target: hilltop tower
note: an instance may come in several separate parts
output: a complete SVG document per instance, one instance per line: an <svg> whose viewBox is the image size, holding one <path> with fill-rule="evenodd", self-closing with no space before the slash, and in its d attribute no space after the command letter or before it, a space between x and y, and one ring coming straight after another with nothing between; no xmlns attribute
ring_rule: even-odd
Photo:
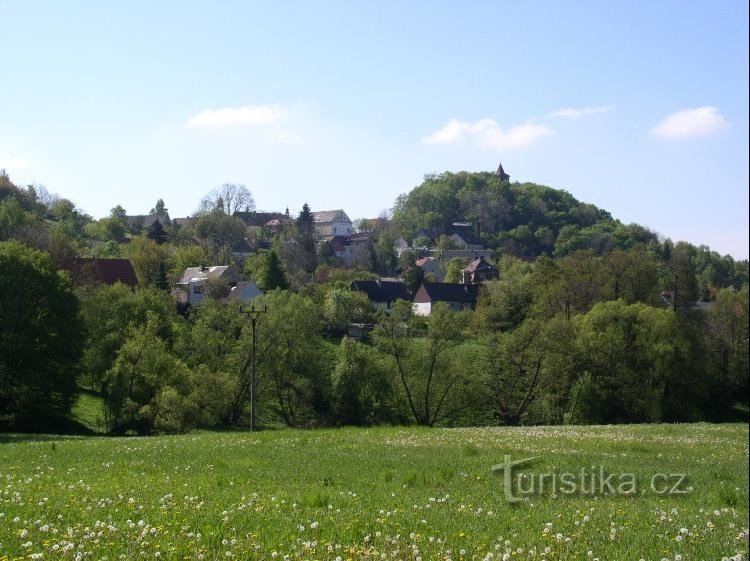
<svg viewBox="0 0 750 561"><path fill-rule="evenodd" d="M500 163L495 174L501 181L508 181L510 180L510 176L505 172L501 163Z"/></svg>

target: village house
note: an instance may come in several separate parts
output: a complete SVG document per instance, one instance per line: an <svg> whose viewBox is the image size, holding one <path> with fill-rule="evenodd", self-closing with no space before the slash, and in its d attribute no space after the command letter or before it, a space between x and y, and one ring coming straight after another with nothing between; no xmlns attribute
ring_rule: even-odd
<svg viewBox="0 0 750 561"><path fill-rule="evenodd" d="M137 215L132 215L126 216L127 228L133 232L138 232L150 228L156 221L160 222L161 226L164 227L171 225L172 221L167 212L163 214Z"/></svg>
<svg viewBox="0 0 750 561"><path fill-rule="evenodd" d="M485 281L498 279L499 275L499 272L497 268L490 263L482 256L475 258L467 267L461 270L461 276L463 284L477 284Z"/></svg>
<svg viewBox="0 0 750 561"><path fill-rule="evenodd" d="M376 280L356 280L351 283L351 289L355 291L363 292L367 297L373 307L377 310L389 313L394 303L398 300L411 301L411 296L406 286L401 280L395 279L378 279Z"/></svg>
<svg viewBox="0 0 750 561"><path fill-rule="evenodd" d="M396 254L397 258L400 258L402 253L407 250L409 250L409 244L407 240L403 237L399 237L394 241L393 245L393 249Z"/></svg>
<svg viewBox="0 0 750 561"><path fill-rule="evenodd" d="M440 302L446 302L453 310L473 309L477 301L479 286L474 284L447 283L435 282L423 282L421 286L418 290L414 298L412 307L415 315L424 316L430 316L433 304Z"/></svg>
<svg viewBox="0 0 750 561"><path fill-rule="evenodd" d="M444 280L445 274L444 270L440 262L433 257L423 257L416 260L415 265L424 271L425 277L429 274L434 281L441 282Z"/></svg>
<svg viewBox="0 0 750 561"><path fill-rule="evenodd" d="M77 285L110 285L120 282L132 288L139 286L136 274L129 259L110 259L72 257L63 259L60 268L69 272L72 280Z"/></svg>
<svg viewBox="0 0 750 561"><path fill-rule="evenodd" d="M238 218L244 222L247 227L256 227L260 228L265 226L269 221L274 220L280 221L284 219L290 219L288 207L285 214L278 212L250 211L238 211L233 214L234 217Z"/></svg>
<svg viewBox="0 0 750 561"><path fill-rule="evenodd" d="M247 302L262 294L253 281L241 281L238 273L233 266L214 266L208 267L188 267L176 284L173 294L178 303L192 306L201 303L207 296L207 290L210 282L225 284L226 294L218 300L225 302Z"/></svg>
<svg viewBox="0 0 750 561"><path fill-rule="evenodd" d="M348 236L354 233L352 222L342 209L324 211L312 212L316 233L321 238L329 238L333 236Z"/></svg>
<svg viewBox="0 0 750 561"><path fill-rule="evenodd" d="M471 222L454 222L450 237L459 250L480 251L484 249L484 246L481 241L477 237Z"/></svg>
<svg viewBox="0 0 750 561"><path fill-rule="evenodd" d="M350 265L356 263L362 264L367 262L373 242L372 234L368 233L360 233L346 236L333 236L323 239L330 244L331 250L336 258L341 260L346 265Z"/></svg>

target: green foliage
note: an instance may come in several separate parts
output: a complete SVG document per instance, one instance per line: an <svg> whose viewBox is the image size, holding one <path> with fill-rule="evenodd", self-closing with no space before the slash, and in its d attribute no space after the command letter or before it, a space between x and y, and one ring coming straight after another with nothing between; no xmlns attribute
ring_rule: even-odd
<svg viewBox="0 0 750 561"><path fill-rule="evenodd" d="M155 220L148 228L146 234L147 237L155 242L160 245L164 243L168 240L167 234L163 226L159 220Z"/></svg>
<svg viewBox="0 0 750 561"><path fill-rule="evenodd" d="M587 314L577 317L575 322L578 329L579 346L586 369L592 376L590 382L583 391L580 420L597 423L656 422L662 418L662 400L665 384L672 372L672 360L680 344L675 316L670 311L651 307L640 303L627 305L622 300L596 304Z"/></svg>
<svg viewBox="0 0 750 561"><path fill-rule="evenodd" d="M171 283L177 282L182 276L185 270L190 267L207 266L210 264L210 258L208 253L204 247L199 245L183 245L175 248L169 260L169 266L168 277Z"/></svg>
<svg viewBox="0 0 750 561"><path fill-rule="evenodd" d="M552 380L554 375L547 367L548 343L543 324L538 321L530 320L525 322L515 331L503 334L491 333L485 340L486 351L484 365L486 372L490 397L494 405L496 415L507 425L518 425L534 401Z"/></svg>
<svg viewBox="0 0 750 561"><path fill-rule="evenodd" d="M509 267L504 270L501 280L488 282L483 285L478 300L474 320L479 329L485 332L499 332L511 330L520 325L531 312L534 299L534 288L533 277L526 271Z"/></svg>
<svg viewBox="0 0 750 561"><path fill-rule="evenodd" d="M637 225L624 225L612 219L610 215L594 206L579 202L567 192L532 183L512 184L501 181L492 172L447 173L426 176L424 182L409 193L398 198L394 208L394 218L406 236L413 236L420 228L436 228L439 233L450 233L454 221L470 220L478 224L481 236L489 246L517 256L551 254L563 256L578 250L591 249L600 254L614 248L628 249L638 244L656 242L656 235Z"/></svg>
<svg viewBox="0 0 750 561"><path fill-rule="evenodd" d="M749 350L750 343L749 336L748 288L746 284L740 291L730 288L719 290L713 307L707 312L705 325L707 352L707 370L709 374L710 385L708 389L710 407L709 416L715 420L726 420L732 418L732 408L735 403L747 404L748 388L748 378L750 369Z"/></svg>
<svg viewBox="0 0 750 561"><path fill-rule="evenodd" d="M86 337L84 349L79 366L81 385L95 391L100 391L105 373L111 368L129 330L144 326L149 316L155 324L159 338L170 343L174 341L179 320L169 296L157 290L141 288L135 291L120 283L92 288L81 294L81 317L85 327Z"/></svg>
<svg viewBox="0 0 750 561"><path fill-rule="evenodd" d="M455 257L450 260L446 266L444 282L453 283L458 283L462 281L461 272L468 264L470 262L466 259Z"/></svg>
<svg viewBox="0 0 750 561"><path fill-rule="evenodd" d="M159 198L156 203L154 207L150 210L149 214L154 215L165 215L168 213L168 209L166 207L163 199Z"/></svg>
<svg viewBox="0 0 750 561"><path fill-rule="evenodd" d="M278 289L284 290L288 288L288 284L278 256L273 250L265 254L265 262L263 267L260 272L257 282L258 286L264 291L269 291Z"/></svg>
<svg viewBox="0 0 750 561"><path fill-rule="evenodd" d="M148 312L145 325L130 328L126 339L117 352L117 356L111 368L106 372L102 385L102 393L106 406L106 420L111 432L118 434L133 431L139 434L149 434L156 431L169 432L182 432L190 428L196 415L194 405L188 397L190 393L188 372L185 364L170 353L167 342L159 336L159 321L153 312Z"/></svg>
<svg viewBox="0 0 750 561"><path fill-rule="evenodd" d="M77 394L74 366L81 352L83 342L82 327L78 317L78 302L66 278L58 273L47 255L27 247L16 241L0 242L0 345L0 422L37 427L45 421L68 414Z"/></svg>
<svg viewBox="0 0 750 561"><path fill-rule="evenodd" d="M285 291L275 290L264 295L261 304L267 306L268 311L258 323L258 338L260 383L270 412L289 426L302 424L310 420L316 409L322 406L323 393L328 391L324 386L331 365L323 365L328 360L321 353L321 324L319 314L311 299Z"/></svg>
<svg viewBox="0 0 750 561"><path fill-rule="evenodd" d="M35 216L24 209L15 196L10 196L0 200L0 241L4 241L12 239L24 239L29 229L35 224L36 220Z"/></svg>
<svg viewBox="0 0 750 561"><path fill-rule="evenodd" d="M221 210L216 209L196 217L195 221L190 227L196 239L205 246L212 259L217 259L221 249L226 246L233 248L242 241L246 234L246 225L238 218L227 214ZM226 260L217 260L218 264L229 264Z"/></svg>
<svg viewBox="0 0 750 561"><path fill-rule="evenodd" d="M140 285L146 287L153 287L162 288L166 278L166 265L170 257L169 250L165 245L161 245L145 236L139 236L134 238L127 246L127 255L133 266Z"/></svg>
<svg viewBox="0 0 750 561"><path fill-rule="evenodd" d="M427 321L425 338L415 338L412 333L420 331L419 320L412 315L411 306L405 302L396 302L390 316L383 317L373 332L373 337L378 349L391 357L392 363L410 413L417 424L429 426L450 418L469 405L461 391L465 385L465 375L461 370L453 367L451 351L461 339L460 323L455 313L444 303L435 304Z"/></svg>
<svg viewBox="0 0 750 561"><path fill-rule="evenodd" d="M303 269L308 273L312 273L317 265L316 254L316 233L315 229L314 218L310 209L309 205L305 203L296 220L296 233L294 238L300 250L298 258Z"/></svg>
<svg viewBox="0 0 750 561"><path fill-rule="evenodd" d="M361 344L345 337L341 342L338 352L338 358L332 376L334 410L340 423L352 425L373 425L393 420L394 414L392 402L393 392L389 372L375 349Z"/></svg>
<svg viewBox="0 0 750 561"><path fill-rule="evenodd" d="M347 288L334 288L327 291L325 297L323 307L323 316L329 328L334 329L344 329L351 323L364 323L371 320L371 309L369 301L366 295L362 293L352 291Z"/></svg>

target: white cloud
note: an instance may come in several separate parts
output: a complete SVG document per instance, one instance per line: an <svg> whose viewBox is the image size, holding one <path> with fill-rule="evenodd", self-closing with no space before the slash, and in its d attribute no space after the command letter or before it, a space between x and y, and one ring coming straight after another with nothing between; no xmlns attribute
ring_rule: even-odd
<svg viewBox="0 0 750 561"><path fill-rule="evenodd" d="M302 136L297 133L290 131L279 129L272 129L269 133L269 137L270 141L275 143L292 144L297 144L295 145L303 144L303 140Z"/></svg>
<svg viewBox="0 0 750 561"><path fill-rule="evenodd" d="M729 128L729 123L715 106L706 106L697 108L682 110L670 115L651 130L651 134L668 139L713 135Z"/></svg>
<svg viewBox="0 0 750 561"><path fill-rule="evenodd" d="M9 171L15 171L24 168L28 167L28 161L19 157L17 157L11 154L7 153L0 152L0 169L5 169Z"/></svg>
<svg viewBox="0 0 750 561"><path fill-rule="evenodd" d="M562 118L577 119L581 117L608 112L614 109L614 105L609 105L605 106L590 107L576 108L565 108L551 112L549 116Z"/></svg>
<svg viewBox="0 0 750 561"><path fill-rule="evenodd" d="M550 135L553 131L546 126L530 123L519 125L506 130L500 128L494 120L487 118L483 118L472 123L460 121L454 118L422 141L427 144L459 144L471 138L480 147L494 150L499 152L525 147L546 136Z"/></svg>
<svg viewBox="0 0 750 561"><path fill-rule="evenodd" d="M265 106L251 104L239 107L232 107L216 109L207 109L191 116L184 125L189 128L214 128L232 126L259 126L270 125L278 122L287 116L287 111L279 105Z"/></svg>

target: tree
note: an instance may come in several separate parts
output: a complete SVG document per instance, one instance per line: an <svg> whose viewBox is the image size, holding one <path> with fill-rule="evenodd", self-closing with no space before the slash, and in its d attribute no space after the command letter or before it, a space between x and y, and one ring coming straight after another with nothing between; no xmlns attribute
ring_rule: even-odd
<svg viewBox="0 0 750 561"><path fill-rule="evenodd" d="M362 323L369 320L371 308L368 298L364 293L354 292L348 289L340 288L334 288L327 291L325 297L323 305L323 315L329 327L333 329L343 330L347 328L350 323Z"/></svg>
<svg viewBox="0 0 750 561"><path fill-rule="evenodd" d="M140 285L146 287L159 287L166 278L166 264L169 258L169 250L166 245L160 245L147 237L143 236L139 236L132 239L131 243L127 245L127 253L135 271Z"/></svg>
<svg viewBox="0 0 750 561"><path fill-rule="evenodd" d="M107 371L103 384L102 393L106 406L106 419L110 431L118 435L132 430L140 434L149 434L155 431L170 432L181 432L191 427L196 414L191 403L187 398L191 392L188 373L184 364L171 353L166 342L159 336L158 319L149 311L145 326L131 327L125 341L118 351L116 359L111 369Z"/></svg>
<svg viewBox="0 0 750 561"><path fill-rule="evenodd" d="M158 337L172 345L175 335L175 327L179 322L171 298L162 291L152 288L138 288L135 292L122 283L111 285L97 286L81 293L81 316L86 336L83 354L79 363L81 375L80 384L93 391L100 392L105 372L111 368L119 350L123 344L130 328L142 327L150 316L157 321Z"/></svg>
<svg viewBox="0 0 750 561"><path fill-rule="evenodd" d="M156 203L154 207L151 209L149 214L154 215L167 215L168 211L163 200L164 199L159 198Z"/></svg>
<svg viewBox="0 0 750 561"><path fill-rule="evenodd" d="M178 281L182 276L187 267L208 266L210 263L210 257L205 248L199 245L186 245L176 247L170 259L169 276L169 280L173 283Z"/></svg>
<svg viewBox="0 0 750 561"><path fill-rule="evenodd" d="M443 234L439 238L436 243L436 248L440 250L455 250L459 249L457 242L451 237Z"/></svg>
<svg viewBox="0 0 750 561"><path fill-rule="evenodd" d="M213 190L205 196L201 203L199 213L203 214L211 212L219 212L231 216L238 212L247 212L255 210L255 203L251 193L245 185L226 183L220 187Z"/></svg>
<svg viewBox="0 0 750 561"><path fill-rule="evenodd" d="M321 341L321 321L316 307L311 299L297 294L276 290L263 295L262 303L267 305L267 312L257 325L259 359L258 364L259 396L266 405L267 409L289 426L297 426L321 411L325 386L329 379L327 373L331 371L332 364L324 364L320 351Z"/></svg>
<svg viewBox="0 0 750 561"><path fill-rule="evenodd" d="M117 205L110 210L110 217L116 220L120 221L123 227L127 227L127 212L121 205Z"/></svg>
<svg viewBox="0 0 750 561"><path fill-rule="evenodd" d="M317 264L316 241L316 235L314 217L310 209L309 205L305 203L296 220L296 230L295 239L302 252L302 267L308 273L313 273Z"/></svg>
<svg viewBox="0 0 750 561"><path fill-rule="evenodd" d="M705 320L706 340L707 346L710 400L711 405L710 418L717 420L732 419L732 407L737 403L746 403L748 392L748 373L750 364L748 347L750 343L749 326L748 285L739 291L729 288L718 290L714 306L707 312Z"/></svg>
<svg viewBox="0 0 750 561"><path fill-rule="evenodd" d="M162 225L159 220L155 220L148 228L147 231L146 236L160 245L167 241L168 237Z"/></svg>
<svg viewBox="0 0 750 561"><path fill-rule="evenodd" d="M673 293L672 300L674 310L683 315L687 313L699 297L697 277L695 267L693 260L696 250L694 246L685 242L678 242L672 250L671 257L669 265L670 273L668 284Z"/></svg>
<svg viewBox="0 0 750 561"><path fill-rule="evenodd" d="M445 270L445 275L444 282L457 283L461 282L461 271L468 265L468 261L469 260L457 257L453 257L448 263Z"/></svg>
<svg viewBox="0 0 750 561"><path fill-rule="evenodd" d="M561 358L568 358L565 346L560 343L565 340L572 341L572 329L566 336L565 329L570 323L565 321L527 319L513 331L502 333L492 332L484 338L484 360L482 364L495 414L504 424L512 426L520 424L534 404L542 398L552 401L555 410L551 416L541 420L562 422L564 411L569 407L569 390L572 383L571 371Z"/></svg>
<svg viewBox="0 0 750 561"><path fill-rule="evenodd" d="M217 257L222 248L226 246L233 247L242 241L246 233L247 229L244 223L238 217L230 216L219 210L213 210L198 217L193 226L195 236L206 245L206 248L213 258Z"/></svg>
<svg viewBox="0 0 750 561"><path fill-rule="evenodd" d="M258 285L262 290L267 291L278 289L286 290L288 286L280 261L275 251L269 251L265 256L265 263L260 273L258 280Z"/></svg>
<svg viewBox="0 0 750 561"><path fill-rule="evenodd" d="M397 301L390 316L383 317L372 334L377 348L391 357L410 412L417 424L431 426L454 415L468 406L461 398L460 391L465 381L462 371L451 364L451 352L460 340L461 335L455 314L444 302L434 305L427 323L426 338L416 338L411 335L417 324L409 303Z"/></svg>
<svg viewBox="0 0 750 561"><path fill-rule="evenodd" d="M74 366L81 352L83 340L82 327L78 317L78 302L67 279L56 271L49 257L42 252L30 249L16 241L0 242L0 328L0 421L21 426L38 428L44 421L67 414L77 395Z"/></svg>
<svg viewBox="0 0 750 561"><path fill-rule="evenodd" d="M514 329L523 323L527 316L531 314L534 297L533 278L526 267L521 266L518 261L511 267L506 259L503 276L500 280L485 283L480 292L474 317L475 324L484 332L508 331Z"/></svg>
<svg viewBox="0 0 750 561"><path fill-rule="evenodd" d="M678 374L673 365L674 357L680 353L681 339L678 332L675 314L669 310L654 308L640 303L629 305L620 300L598 303L587 314L576 317L574 321L578 332L578 347L582 356L583 368L591 374L591 380L584 389L581 399L581 420L598 423L656 422L662 419L662 405L666 385L673 373Z"/></svg>
<svg viewBox="0 0 750 561"><path fill-rule="evenodd" d="M344 336L339 347L338 358L332 377L334 404L334 410L340 423L348 425L371 425L381 423L392 419L394 415L391 402L393 391L388 374L375 350Z"/></svg>
<svg viewBox="0 0 750 561"><path fill-rule="evenodd" d="M36 217L32 214L25 210L14 196L10 196L0 201L0 241L15 239L23 239L26 235L27 231L36 223Z"/></svg>

